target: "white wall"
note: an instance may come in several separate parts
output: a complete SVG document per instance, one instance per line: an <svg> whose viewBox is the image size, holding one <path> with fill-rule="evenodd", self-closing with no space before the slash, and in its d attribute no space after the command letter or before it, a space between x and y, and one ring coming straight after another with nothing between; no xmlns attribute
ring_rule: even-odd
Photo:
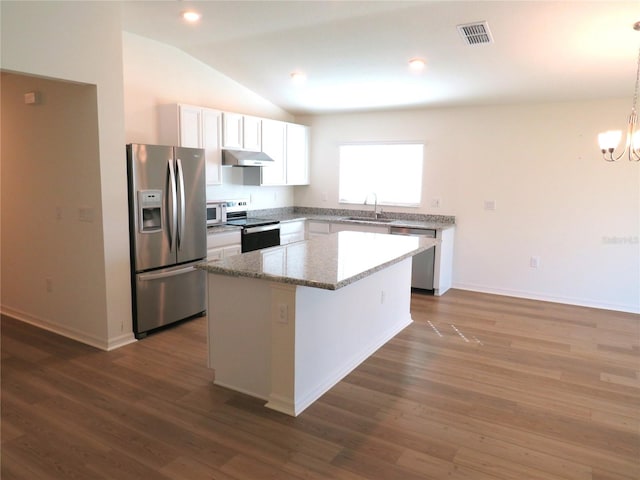
<svg viewBox="0 0 640 480"><path fill-rule="evenodd" d="M123 32L123 47L126 143L161 143L158 134L158 105L181 103L196 105L227 111L292 122L293 116L245 87L178 49L134 34ZM242 185L242 168L223 168L223 186L207 186L207 197L211 200L238 198L250 198L252 209L288 206L293 205L293 187L258 187Z"/></svg>
<svg viewBox="0 0 640 480"><path fill-rule="evenodd" d="M81 339L102 348L112 348L132 339L127 210L126 171L124 167L124 127L120 6L114 2L18 2L2 1L1 6L1 66L3 70L72 81L95 86L94 124L98 130L99 144L95 144L95 154L84 158L65 159L73 169L83 162L93 163L91 167L81 170L87 178L70 177L64 185L59 176L48 176L55 163L61 161L60 155L42 157L38 160L48 165L34 174L41 177L20 178L19 182L53 182L57 189L68 188L69 192L56 196L49 187L38 200L28 201L29 215L9 227L22 230L23 247L27 252L46 247L45 256L56 257L54 273L49 270L51 263L43 264L40 271L31 270L34 280L28 303L5 294L19 271L2 271L3 296L2 303L3 312L8 307L21 313L23 318ZM29 241L33 221L49 226L56 214L55 206L61 202L70 215L68 222L77 222L78 207L90 207L95 214L94 221L56 232L55 241L42 248L41 241ZM51 302L43 287L45 274L54 276L55 284L76 292L64 302ZM5 212L24 200L17 189L16 197L9 200L2 194L2 231L6 229ZM79 128L68 136L69 142L87 133ZM68 318L74 304L77 308L77 318ZM2 242L3 262L10 253ZM81 242L83 247L76 249L69 248L74 242ZM33 142L42 140L35 131ZM85 187L78 187L75 182L86 182ZM78 229L82 229L86 236L78 235ZM37 233L47 236L46 229Z"/></svg>
<svg viewBox="0 0 640 480"><path fill-rule="evenodd" d="M100 207L100 184L96 90L95 86L3 73L1 77L2 127L2 238L2 303L4 312L55 328L65 328L67 333L90 336L96 344L104 340L104 325L91 323L85 328L86 319L103 317L106 307L103 257L97 253L103 245L102 230L98 224L79 221L78 208L95 208L98 219ZM26 105L23 99L24 92L38 92L38 104Z"/></svg>
<svg viewBox="0 0 640 480"><path fill-rule="evenodd" d="M295 120L311 126L311 186L296 188L294 204L302 206L338 207L338 145L342 142L365 141L422 140L426 146L422 205L417 212L454 215L457 222L454 261L454 287L626 311L640 312L640 260L638 239L640 218L640 164L626 161L610 164L601 159L596 140L598 131L624 127L628 115L629 99L537 105L515 105L300 117ZM541 256L540 269L529 267L530 256ZM485 200L496 200L496 211L483 210ZM430 208L433 198L441 199L441 209ZM610 239L620 239L620 243L611 243Z"/></svg>
<svg viewBox="0 0 640 480"><path fill-rule="evenodd" d="M156 106L163 103L185 102L289 121L291 116L243 87L176 49L127 34L123 45L120 5L116 2L25 2L1 1L1 70L19 74L11 94L21 99L22 92L40 88L45 99L53 95L68 100L25 111L20 138L13 135L7 127L17 125L17 117L3 104L2 145L2 290L1 307L4 312L104 349L113 348L133 340L131 312L127 200L124 146L125 142L155 142L157 133ZM292 205L293 187L241 187L238 172L225 170L228 186L209 188L212 199L251 195L256 208ZM25 145L34 148L41 158L21 165L21 169L5 168L6 158L13 157L17 164L27 158L34 159L32 151L20 150ZM64 136L70 145L66 155L59 150L53 155L47 142ZM93 92L93 104L77 104L78 91L66 81ZM92 208L94 222L79 222L79 208ZM38 126L27 115L47 114L48 127ZM59 165L79 175L60 175ZM46 278L53 281L52 293L46 291ZM43 185L37 197L32 195L36 185ZM75 146L75 139L91 145L83 147ZM178 66L167 74L166 65ZM37 76L60 81L49 83ZM74 108L83 111L74 119ZM23 105L18 102L11 108L20 109ZM58 206L63 218L57 221ZM97 131L87 133L93 124ZM19 188L26 181L30 188Z"/></svg>

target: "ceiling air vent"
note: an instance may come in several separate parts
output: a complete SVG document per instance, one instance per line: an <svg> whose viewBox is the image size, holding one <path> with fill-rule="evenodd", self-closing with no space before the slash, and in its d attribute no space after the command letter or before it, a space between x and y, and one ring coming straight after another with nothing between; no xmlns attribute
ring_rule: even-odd
<svg viewBox="0 0 640 480"><path fill-rule="evenodd" d="M457 26L459 33L468 45L476 45L493 43L493 40L491 36L487 21L483 22L478 22L467 24Z"/></svg>

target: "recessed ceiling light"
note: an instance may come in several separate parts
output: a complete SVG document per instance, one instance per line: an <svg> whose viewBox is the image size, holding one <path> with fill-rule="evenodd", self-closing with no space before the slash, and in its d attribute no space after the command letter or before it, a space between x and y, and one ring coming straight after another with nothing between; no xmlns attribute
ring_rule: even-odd
<svg viewBox="0 0 640 480"><path fill-rule="evenodd" d="M409 60L409 66L412 70L416 71L420 71L424 69L426 65L426 61L424 59L420 58L413 58Z"/></svg>
<svg viewBox="0 0 640 480"><path fill-rule="evenodd" d="M293 82L297 84L305 82L307 77L305 76L307 75L302 72L298 71L295 71L290 73L290 77L292 81Z"/></svg>
<svg viewBox="0 0 640 480"><path fill-rule="evenodd" d="M186 11L182 13L182 16L184 20L191 23L196 22L200 20L202 16L201 14L195 11L189 10L191 11Z"/></svg>

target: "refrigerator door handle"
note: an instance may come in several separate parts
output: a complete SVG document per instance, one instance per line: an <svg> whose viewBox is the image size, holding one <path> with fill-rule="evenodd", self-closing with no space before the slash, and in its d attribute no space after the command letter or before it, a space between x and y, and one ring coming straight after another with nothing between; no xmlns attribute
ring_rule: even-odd
<svg viewBox="0 0 640 480"><path fill-rule="evenodd" d="M178 269L174 269L169 271L158 273L146 273L138 274L137 276L140 281L151 281L171 277L180 275L194 271L197 268L194 266L189 266L187 267Z"/></svg>
<svg viewBox="0 0 640 480"><path fill-rule="evenodd" d="M179 226L177 236L177 246L179 250L181 248L182 238L184 234L185 230L185 218L186 214L185 197L185 190L184 177L181 159L179 157L177 160L177 181L178 189L179 209L178 213L179 217Z"/></svg>
<svg viewBox="0 0 640 480"><path fill-rule="evenodd" d="M169 249L173 251L173 243L174 239L177 234L177 212L176 206L177 202L176 183L176 178L174 170L173 159L169 159L168 164L168 182L169 197L167 200L167 205L169 221L168 222L169 226L168 230L169 244Z"/></svg>

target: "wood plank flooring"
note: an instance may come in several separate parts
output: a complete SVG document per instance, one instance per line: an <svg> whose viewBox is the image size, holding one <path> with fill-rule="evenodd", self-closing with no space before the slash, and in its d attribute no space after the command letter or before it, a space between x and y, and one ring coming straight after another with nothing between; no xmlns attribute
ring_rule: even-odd
<svg viewBox="0 0 640 480"><path fill-rule="evenodd" d="M1 479L182 479L186 480L323 479L360 480L364 479L567 480L636 480L640 478L640 318L636 315L453 290L441 298L412 294L412 312L415 322L377 352L296 419L265 409L261 401L214 386L206 363L205 318L193 320L112 352L103 352L8 318L2 317L1 372Z"/></svg>

